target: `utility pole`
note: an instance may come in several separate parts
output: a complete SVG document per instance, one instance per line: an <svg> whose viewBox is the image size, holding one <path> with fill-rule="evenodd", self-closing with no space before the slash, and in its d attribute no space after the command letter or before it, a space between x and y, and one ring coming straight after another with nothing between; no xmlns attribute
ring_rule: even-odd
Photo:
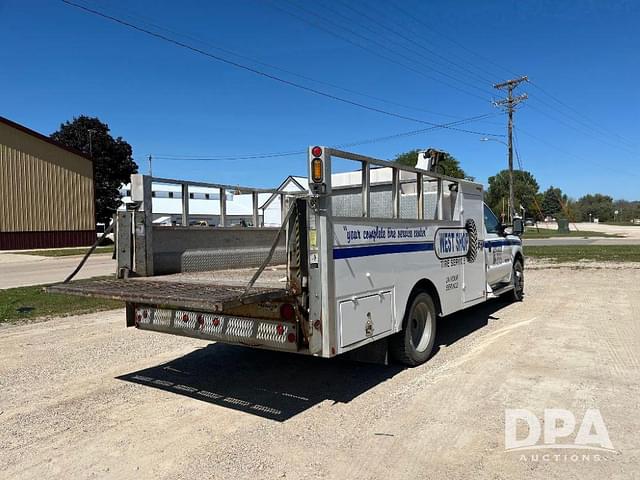
<svg viewBox="0 0 640 480"><path fill-rule="evenodd" d="M528 81L527 75L522 77L495 84L493 87L500 90L507 89L507 98L493 102L496 107L505 107L508 114L508 159L509 181L509 203L508 207L509 213L509 221L512 222L514 217L515 209L513 182L513 115L516 105L528 98L527 93L513 97L513 91L521 82Z"/></svg>
<svg viewBox="0 0 640 480"><path fill-rule="evenodd" d="M148 174L151 178L152 176L152 156L150 153L148 156Z"/></svg>

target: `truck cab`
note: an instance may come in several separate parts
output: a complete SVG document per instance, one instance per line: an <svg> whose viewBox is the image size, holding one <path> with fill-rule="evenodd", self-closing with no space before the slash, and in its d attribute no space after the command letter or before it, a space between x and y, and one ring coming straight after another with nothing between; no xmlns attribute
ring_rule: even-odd
<svg viewBox="0 0 640 480"><path fill-rule="evenodd" d="M483 203L484 235L484 250L488 291L495 294L505 287L517 282L513 293L522 296L524 278L523 273L524 261L521 238L513 232L514 228L510 227L512 232L508 232L509 227L505 227L487 205ZM522 219L516 218L514 222L518 233L522 234Z"/></svg>

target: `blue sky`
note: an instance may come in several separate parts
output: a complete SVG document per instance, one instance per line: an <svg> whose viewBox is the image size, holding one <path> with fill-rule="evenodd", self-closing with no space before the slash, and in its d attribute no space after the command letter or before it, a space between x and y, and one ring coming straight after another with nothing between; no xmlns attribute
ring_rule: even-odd
<svg viewBox="0 0 640 480"><path fill-rule="evenodd" d="M640 73L640 2L630 1L429 1L394 0L390 2L335 0L242 0L225 2L113 1L77 0L84 5L147 27L150 23L171 31L149 28L209 52L323 92L418 121L378 113L304 91L208 58L56 1L0 0L0 99L0 114L45 134L55 131L61 122L81 114L97 116L133 146L136 160L146 172L145 156L237 156L302 150L311 144L337 145L429 127L424 122L439 124L483 114L497 114L458 128L505 135L507 119L490 102L501 95L490 84L525 73L533 81L518 88L531 96L516 114L517 146L524 168L533 172L543 189L553 184L574 197L597 191L617 198L640 199L639 79ZM438 147L457 156L465 170L482 182L506 166L506 148L498 142L481 142L482 135L442 129L349 148L354 151L387 159L408 149ZM154 160L154 175L270 187L289 174L307 174L303 155L227 161Z"/></svg>

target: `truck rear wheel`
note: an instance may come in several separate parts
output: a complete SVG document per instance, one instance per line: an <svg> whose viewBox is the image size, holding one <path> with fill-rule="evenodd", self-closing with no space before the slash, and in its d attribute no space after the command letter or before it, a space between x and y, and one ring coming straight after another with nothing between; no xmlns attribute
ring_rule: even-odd
<svg viewBox="0 0 640 480"><path fill-rule="evenodd" d="M430 295L425 292L418 292L411 300L403 322L403 330L390 339L390 352L394 359L406 365L415 366L426 362L431 355L435 341L436 325L436 310L434 302Z"/></svg>

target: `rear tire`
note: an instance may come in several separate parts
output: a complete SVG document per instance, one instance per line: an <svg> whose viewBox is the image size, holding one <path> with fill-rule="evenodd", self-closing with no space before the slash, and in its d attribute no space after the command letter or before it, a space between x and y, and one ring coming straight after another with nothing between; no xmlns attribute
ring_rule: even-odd
<svg viewBox="0 0 640 480"><path fill-rule="evenodd" d="M420 291L411 298L403 320L403 330L395 335L390 340L390 352L395 360L409 366L415 366L426 362L431 355L435 341L437 315L434 301L428 293Z"/></svg>
<svg viewBox="0 0 640 480"><path fill-rule="evenodd" d="M524 294L524 270L522 261L518 259L514 262L513 267L512 276L512 280L514 288L511 292L511 296L513 301L519 302L523 300Z"/></svg>

